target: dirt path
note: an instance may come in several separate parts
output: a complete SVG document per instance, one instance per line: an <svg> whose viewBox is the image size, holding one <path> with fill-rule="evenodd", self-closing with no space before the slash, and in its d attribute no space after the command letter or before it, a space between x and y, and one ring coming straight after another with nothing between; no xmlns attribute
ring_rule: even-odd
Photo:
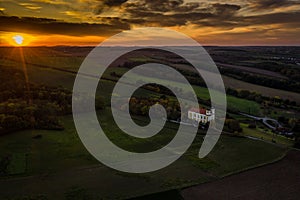
<svg viewBox="0 0 300 200"><path fill-rule="evenodd" d="M277 200L287 199L294 200L299 199L300 195L300 151L291 150L284 159L278 162L241 173L227 177L217 181L185 189L181 193L185 200L204 199L211 199L209 200L218 199L234 199L253 200L268 199Z"/></svg>

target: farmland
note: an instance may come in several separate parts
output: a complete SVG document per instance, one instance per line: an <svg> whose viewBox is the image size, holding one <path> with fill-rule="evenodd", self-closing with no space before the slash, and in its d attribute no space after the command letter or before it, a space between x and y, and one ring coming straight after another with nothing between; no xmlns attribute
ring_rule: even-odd
<svg viewBox="0 0 300 200"><path fill-rule="evenodd" d="M246 82L236 79L231 76L223 75L225 86L238 90L250 90L271 97L278 96L296 103L283 108L284 104L275 108L266 106L259 102L232 95L227 95L228 117L241 122L242 133L224 133L211 153L203 159L197 158L206 130L199 130L193 144L179 160L162 170L145 174L128 174L115 171L101 164L85 149L78 136L70 113L56 116L64 130L43 130L36 128L14 131L0 137L0 151L1 165L6 169L0 169L5 173L0 175L1 195L8 198L13 197L24 197L39 194L43 197L51 199L62 199L78 195L82 195L88 199L107 198L116 198L121 199L190 186L201 183L217 180L225 176L281 159L296 141L283 136L275 135L260 125L254 128L249 128L250 120L244 119L238 112L248 113L259 116L267 114L277 118L283 115L290 117L299 116L299 93L271 88ZM24 48L25 63L30 83L35 83L37 88L47 86L55 88L60 87L71 92L76 74L84 58L92 48L66 47L57 47L49 48L40 48ZM160 133L148 139L139 139L124 134L118 127L112 118L111 112L109 108L111 93L119 76L128 71L128 67L123 67L121 61L114 63L118 66L110 66L106 71L103 78L98 85L97 96L102 98L106 107L98 110L98 119L109 139L120 147L135 152L147 152L159 149L170 142L175 135L178 128L177 124L168 122ZM0 48L0 68L24 72L18 49L8 48ZM199 100L209 103L210 97L208 89L198 84L192 86ZM163 94L144 88L139 88L133 96L147 98L151 97L160 98ZM162 59L163 55L157 58L150 57L146 54L129 59L137 64ZM146 125L149 121L148 116L132 115L134 121L141 125ZM185 90L187 86L174 80L172 85L176 85L177 89ZM189 71L189 66L174 64L176 69ZM155 78L143 76L144 81L150 80L156 82ZM21 188L14 196L10 195L15 192L14 187ZM263 71L253 69L250 73L260 72L259 77ZM214 56L220 59L215 53L220 52L211 47L210 49L215 51ZM245 65L245 61L241 60L236 63ZM272 72L278 76L285 76L277 72ZM171 100L175 99L171 96L167 96ZM233 64L223 60L228 65ZM132 82L138 81L133 77ZM249 136L257 139L248 139ZM12 87L6 89L13 91ZM247 70L252 67L247 65ZM10 163L5 163L7 158ZM210 105L199 105L207 107ZM118 191L113 190L117 187Z"/></svg>
<svg viewBox="0 0 300 200"><path fill-rule="evenodd" d="M286 152L286 148L279 147L259 141L253 141L248 139L235 137L223 136L213 151L207 158L200 160L197 156L202 140L202 135L198 135L192 146L183 157L173 164L163 170L143 175L129 175L110 170L97 162L84 148L77 135L72 121L72 117L68 116L61 119L66 128L65 131L51 131L33 130L17 132L1 137L0 146L2 155L13 155L16 160L11 168L15 170L10 176L19 176L37 175L25 180L18 178L8 182L3 179L0 180L1 188L6 188L3 192L4 196L10 194L11 188L10 184L24 184L24 189L16 194L23 196L37 193L37 191L25 186L28 185L35 185L38 181L40 176L45 177L42 184L39 188L38 192L49 198L64 198L63 194L69 191L75 186L82 188L89 194L106 196L111 198L136 196L158 191L159 190L168 190L172 188L178 188L217 179L229 173L232 173L267 162L271 162L283 156ZM130 141L128 137L123 136L117 128L111 128L104 124L104 129L112 141L125 148L133 148L137 151L150 150L154 147L158 147L171 139L175 132L173 124L166 124L170 128L165 128L162 135L146 141ZM121 187L123 181L128 180L133 184L115 193L109 190L105 190L107 182L106 181L108 173L110 176L110 180L109 184L120 185ZM100 121L110 115L105 112L99 114ZM147 190L136 190L137 185L142 184ZM80 173L81 179L75 179L74 174ZM37 135L41 135L41 139L33 139ZM65 174L63 179L68 181L61 180L60 174ZM93 187L88 183L92 181L95 185ZM20 154L26 154L26 159L23 158ZM58 186L55 182L63 183ZM93 191L96 186L97 194ZM48 192L55 189L54 193ZM23 172L18 175L17 172ZM44 188L45 184L49 185ZM92 172L93 176L89 175ZM126 195L124 192L126 188Z"/></svg>

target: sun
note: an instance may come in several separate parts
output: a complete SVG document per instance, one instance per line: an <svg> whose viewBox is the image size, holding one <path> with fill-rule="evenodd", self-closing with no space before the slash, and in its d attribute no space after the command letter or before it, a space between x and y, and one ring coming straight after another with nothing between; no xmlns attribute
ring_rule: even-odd
<svg viewBox="0 0 300 200"><path fill-rule="evenodd" d="M28 46L32 44L36 39L36 36L25 33L11 32L9 32L2 35L1 34L0 40L3 39L4 43L5 43L10 46L14 46L19 47Z"/></svg>
<svg viewBox="0 0 300 200"><path fill-rule="evenodd" d="M21 35L15 35L11 38L14 40L15 44L15 45L22 46L24 43L24 37Z"/></svg>

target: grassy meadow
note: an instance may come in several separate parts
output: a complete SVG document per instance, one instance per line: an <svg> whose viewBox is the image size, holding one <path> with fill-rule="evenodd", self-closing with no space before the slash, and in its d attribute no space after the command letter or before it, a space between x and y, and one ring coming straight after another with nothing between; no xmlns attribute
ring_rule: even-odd
<svg viewBox="0 0 300 200"><path fill-rule="evenodd" d="M121 173L110 169L96 161L87 151L79 139L72 120L72 116L67 116L60 119L66 127L64 131L29 130L17 132L7 135L1 137L0 143L1 155L8 155L13 157L13 161L9 166L10 177L41 175L44 177L49 177L48 181L52 184L52 179L57 179L60 173L67 172L65 179L71 179L59 188L66 192L75 186L79 186L84 189L90 194L94 196L95 192L89 184L85 182L82 183L72 177L72 172L77 173L76 170L83 171L97 169L100 173L97 177L97 181L87 175L86 179L96 181L98 190L97 194L101 194L110 198L123 197L127 197L172 189L180 188L217 179L226 175L267 163L275 161L285 155L286 151L286 147L278 146L261 141L238 137L234 137L223 135L218 142L214 149L205 159L198 159L198 153L203 140L203 136L200 131L192 145L186 153L177 161L164 169L154 172L140 175L134 174ZM117 128L109 123L102 125L105 132L112 142L127 150L133 150L137 152L143 152L158 149L171 140L176 133L175 124L168 123L160 134L144 141L128 137ZM138 191L134 188L127 188L125 194L123 190L113 193L109 190L104 190L106 183L104 180L107 175L111 175L110 184L119 184L126 179L130 180L131 184L136 187L139 182L143 182L148 189L147 191ZM107 109L99 113L99 121L103 120L107 122L109 114ZM46 191L42 194L48 197L62 198L62 196L56 196ZM27 181L35 181L35 176ZM1 182L3 176L0 180L0 186L6 182ZM40 135L39 140L34 137ZM102 177L101 173L107 174ZM86 178L83 174L81 178ZM33 192L29 189L28 193Z"/></svg>
<svg viewBox="0 0 300 200"><path fill-rule="evenodd" d="M44 130L23 130L0 136L0 157L10 156L11 161L8 167L8 175L0 176L0 187L7 189L6 193L10 193L10 184L22 187L23 182L6 183L6 179L10 178L23 180L22 177L29 177L27 182L35 184L39 177L43 177L47 182L49 188L56 187L54 180L59 179L64 183L58 187L61 194L41 189L43 195L50 198L64 199L68 195L72 196L73 188L78 186L94 197L100 194L101 197L121 199L156 192L180 188L218 179L227 175L277 160L283 157L292 144L291 140L278 136L274 139L271 133L265 133L261 128L251 129L245 124L241 124L244 131L242 135L264 139L268 142L237 136L231 136L223 134L212 152L205 159L199 159L198 154L205 132L199 131L192 145L188 150L178 161L163 169L155 172L143 174L128 174L115 171L103 165L90 155L81 142L75 130L72 115L58 117L64 127L64 131ZM30 82L52 86L63 86L71 91L76 74L84 57L88 52L87 48L73 57L67 52L46 48L39 54L35 48L35 53L25 53L27 71ZM131 137L121 132L113 120L109 109L98 110L98 119L106 134L112 142L125 149L138 152L146 152L158 149L170 142L176 133L178 125L167 122L164 128L159 134L147 139L139 139ZM117 78L110 75L112 71L123 74L127 70L123 68L109 68L97 90L97 95L102 97L106 105L110 105L110 93L114 87ZM227 95L228 109L236 109L243 112L260 115L263 111L259 103ZM14 59L0 58L1 67L22 69L19 57L14 55ZM192 85L198 97L204 100L209 100L209 93L206 88ZM159 96L160 94L143 89L139 89L135 95L140 96ZM132 117L140 124L147 124L148 118L137 116ZM30 188L26 191L18 195L34 194L35 190ZM176 86L184 90L186 86L175 81ZM124 187L117 191L111 190L115 185ZM59 176L66 171L66 176L64 180ZM93 176L86 174L89 172L94 173ZM131 184L123 184L129 180ZM272 143L273 138L277 143ZM71 194L67 192L71 190Z"/></svg>

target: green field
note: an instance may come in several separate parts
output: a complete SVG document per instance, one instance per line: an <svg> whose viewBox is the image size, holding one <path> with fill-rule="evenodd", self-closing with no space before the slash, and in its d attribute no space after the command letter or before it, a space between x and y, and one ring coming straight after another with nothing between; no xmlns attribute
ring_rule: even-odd
<svg viewBox="0 0 300 200"><path fill-rule="evenodd" d="M72 116L60 118L66 127L65 131L53 131L31 130L18 132L0 137L0 143L1 155L13 155L18 161L14 161L14 170L19 173L11 173L10 176L25 176L37 174L49 174L50 177L55 177L57 173L79 168L91 166L98 166L109 172L113 178L111 182L118 182L121 177L130 177L132 184L137 183L143 179L146 183L155 185L149 188L149 192L153 191L165 190L182 187L217 179L222 176L276 160L285 154L286 148L276 146L260 141L243 138L226 136L222 136L212 152L205 159L199 159L197 155L203 139L203 135L198 135L193 144L183 157L165 169L156 172L140 175L122 173L112 170L99 164L85 149L78 137L72 121ZM106 111L99 112L99 121L106 121L107 123L102 124L105 132L112 141L123 148L140 152L150 151L161 147L171 140L176 132L176 125L168 123L162 133L156 136L146 140L133 139L121 133L117 127L112 128L111 123L108 118L111 115ZM126 195L133 196L139 194L135 190L127 189ZM99 188L104 188L106 183L100 184ZM37 135L43 136L38 139L32 138ZM84 184L83 188L90 188L90 186ZM121 190L117 195L125 195ZM69 186L63 190L69 190ZM101 176L98 178L101 183ZM22 156L25 152L26 157Z"/></svg>
<svg viewBox="0 0 300 200"><path fill-rule="evenodd" d="M243 128L243 135L248 136L254 137L260 139L278 144L292 147L294 143L294 140L286 138L286 137L272 133L270 130L266 129L256 128L254 129L248 128L248 124L241 123L241 127Z"/></svg>
<svg viewBox="0 0 300 200"><path fill-rule="evenodd" d="M34 174L67 169L72 167L92 164L96 162L85 149L82 145L77 135L73 125L72 119L70 116L64 118L62 121L66 128L64 131L33 130L29 130L13 133L0 137L0 142L1 156L6 155L19 156L17 155L27 154L27 165L26 174ZM34 139L33 136L41 135L42 137L38 139ZM23 163L22 166L26 166Z"/></svg>
<svg viewBox="0 0 300 200"><path fill-rule="evenodd" d="M38 67L32 66L28 66L29 77L31 81L47 85L58 86L62 85L67 88L72 89L74 80L75 78L75 74L59 71L51 69L42 69ZM250 109L251 113L261 113L260 107L258 103L251 101L227 95L228 108L238 110L248 113ZM194 89L198 97L206 100L210 98L207 88L197 86L193 86ZM114 86L114 82L110 81L101 81L106 85L98 89L98 94L102 96L101 94L111 91ZM108 75L114 71L119 73L123 73L127 70L123 68L115 68L113 69L108 69L106 73L105 72L105 77L112 79L117 79ZM184 84L176 82L176 86L183 89L186 87ZM145 91L146 93L150 91ZM109 96L104 96L107 97Z"/></svg>
<svg viewBox="0 0 300 200"><path fill-rule="evenodd" d="M213 151L205 158L203 160L192 158L195 164L200 167L205 169L211 173L216 174L218 177L233 173L234 172L242 171L244 169L272 161L273 161L284 155L284 150L273 145L268 145L264 142L260 141L260 142L248 139L243 138L221 137L221 139L215 147Z"/></svg>
<svg viewBox="0 0 300 200"><path fill-rule="evenodd" d="M5 191L13 193L17 184L21 187L23 182L16 182L13 188L5 181L8 177L18 180L28 176L28 182L36 185L42 176L48 183L49 191L45 188L40 188L45 196L51 198L71 198L75 195L88 194L109 198L124 198L172 189L180 188L218 179L224 176L277 160L284 156L288 148L292 145L292 141L278 136L274 139L278 145L267 142L241 137L222 135L212 152L204 159L198 159L198 153L202 143L204 131L200 131L189 150L177 161L164 169L155 172L143 174L130 174L118 172L103 165L90 155L81 142L75 129L72 116L59 117L65 129L61 131L43 130L27 130L11 133L0 137L0 158L9 157L10 161L5 175L0 175L0 187ZM52 57L48 55L44 55L37 60L31 57L27 60L33 64L27 65L28 75L31 82L53 86L61 85L72 90L75 74L83 58L79 57L71 61L72 57ZM98 119L103 129L111 141L122 148L137 152L146 152L159 149L169 143L176 133L178 125L168 122L160 133L148 139L139 139L127 135L120 130L112 119L110 110L107 108L99 111ZM262 111L258 103L231 96L227 96L228 109L235 110L260 115ZM110 93L115 85L114 81L103 80L99 85L97 95L102 97L108 106L110 102ZM244 135L272 141L272 135L264 132L260 129L250 129L243 123ZM210 97L207 89L199 86L193 86L198 97L207 101ZM140 96L158 96L159 94L140 88L135 95ZM107 71L105 78L117 80L109 74L114 71L122 74L127 70L123 68L114 68ZM21 69L20 63L10 60L4 60L3 67L16 67ZM140 116L132 116L140 124L146 124L148 119ZM20 195L27 193L35 195L35 191L30 188ZM60 195L50 192L59 186ZM186 85L176 82L177 87L185 89ZM64 183L58 186L54 180L59 180ZM89 169L96 174L91 177L88 173ZM115 185L121 186L118 191L114 190ZM38 63L45 66L35 66ZM48 67L55 65L55 68ZM111 187L106 185L111 183ZM62 70L71 70L67 72Z"/></svg>
<svg viewBox="0 0 300 200"><path fill-rule="evenodd" d="M226 86L231 88L243 90L255 91L256 92L265 95L263 96L275 97L273 96L278 96L283 99L289 99L293 101L300 102L300 94L298 93L282 90L266 87L254 84L241 81L224 75L222 75L223 80Z"/></svg>
<svg viewBox="0 0 300 200"><path fill-rule="evenodd" d="M57 86L61 85L67 88L72 89L76 73L79 68L81 63L84 59L81 57L77 57L73 58L68 56L51 57L46 54L36 59L30 55L27 59L29 63L41 65L40 66L30 65L27 66L29 75L29 79L33 82L40 83L47 85ZM255 113L256 115L260 115L264 112L260 109L260 105L256 102L243 99L228 95L227 96L227 102L229 110L239 110L240 112L251 113ZM110 75L111 71L121 75L129 69L122 68L108 68L103 76L113 80L117 80L117 78ZM207 88L197 86L193 86L194 89L198 97L206 100L210 98ZM21 68L17 61L7 60L3 60L2 65L9 67L16 67ZM106 87L113 89L114 83L108 81L102 89L107 90ZM187 87L184 84L176 82L176 87L184 89ZM233 84L236 86L238 85L241 86L244 84L250 84L245 82L239 83L237 82ZM224 85L231 87L230 82L225 76L225 83L230 85ZM145 77L145 81L150 80L155 81L155 79ZM133 82L138 78L133 77ZM70 72L62 71L64 70L69 70ZM257 88L251 86L253 89ZM261 92L262 90L257 91Z"/></svg>
<svg viewBox="0 0 300 200"><path fill-rule="evenodd" d="M239 98L233 96L227 95L227 107L232 110L238 110L241 112L249 113L249 111L252 113L257 113L255 114L259 115L263 112L262 111L259 104L253 101L248 100ZM209 92L207 88L202 87L198 86L193 86L193 88L195 92L198 97L205 100L209 100L210 98ZM106 71L105 76L106 77L111 78L109 79L117 80L116 78L109 75L111 72L115 72L118 74L122 74L126 72L126 69L122 68L111 68ZM167 84L174 83L170 85L177 85L175 86L184 90L188 87L184 84L179 82L171 82L159 80L166 83ZM155 78L142 76L142 80L145 81L151 81L153 82L158 81ZM136 81L140 79L141 78L135 77L131 77L132 79L132 83L135 83ZM218 95L219 91L213 91ZM146 94L149 91L145 91Z"/></svg>
<svg viewBox="0 0 300 200"><path fill-rule="evenodd" d="M228 95L227 96L227 107L230 109L236 110L237 109L241 112L249 113L249 109L251 113L261 113L260 105L257 103L256 102L243 99ZM206 100L210 99L209 93L207 89L202 87L196 86L194 86L194 89L198 97L199 97Z"/></svg>
<svg viewBox="0 0 300 200"><path fill-rule="evenodd" d="M22 161L26 158L27 167L23 162L19 165L26 167L25 174L33 174L38 173L53 172L70 168L88 165L98 163L86 150L79 139L76 132L71 116L61 118L65 127L64 131L31 130L18 132L0 137L0 147L2 156L7 154L19 157ZM111 119L109 111L107 110L99 113L99 120L110 140L119 146L128 150L139 152L145 152L160 148L173 138L176 133L177 124L168 123L162 133L148 139L139 139L131 137L121 132ZM239 159L245 159L245 166L239 166L239 161L233 166L226 169L226 172L230 172L263 162L263 159L268 160L272 160L283 153L284 149L259 141L254 141L247 139L224 136L218 143L216 149L220 149L224 148L229 151L234 151L240 149L241 152L249 149L253 149L250 155ZM202 142L202 137L200 134L195 141L192 149L189 150L188 155L193 155L197 161L196 156ZM217 159L223 156L224 151L217 151L211 153L209 157L215 158L219 162L224 162L224 159ZM223 163L219 163L210 170L215 171L220 167L227 166L226 162L235 163L234 157ZM269 153L265 153L262 159L255 156L258 151L267 152L270 147ZM32 138L37 135L43 136L38 139ZM202 167L207 168L206 164L210 165L210 162L206 163ZM238 150L234 156L240 155ZM28 156L24 157L25 153ZM230 153L229 157L233 156ZM245 129L246 133L249 131Z"/></svg>

